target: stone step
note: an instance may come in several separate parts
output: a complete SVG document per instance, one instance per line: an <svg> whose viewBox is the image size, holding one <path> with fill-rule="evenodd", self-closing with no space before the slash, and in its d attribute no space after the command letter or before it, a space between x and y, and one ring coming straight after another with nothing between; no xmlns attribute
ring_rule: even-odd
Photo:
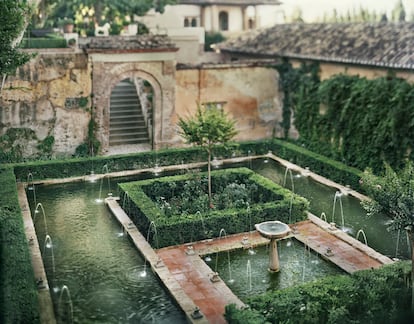
<svg viewBox="0 0 414 324"><path fill-rule="evenodd" d="M111 146L119 145L136 144L149 144L149 139L139 138L128 138L126 139L110 139L109 144Z"/></svg>
<svg viewBox="0 0 414 324"><path fill-rule="evenodd" d="M128 103L134 104L135 106L139 104L139 98L135 95L136 96L128 95L130 96L121 95L123 96L116 97L112 96L110 100L111 107L112 105L116 105Z"/></svg>
<svg viewBox="0 0 414 324"><path fill-rule="evenodd" d="M139 99L135 85L129 81L122 81L113 89L110 100L110 129L109 144L112 145L132 144L145 143L149 143L149 137L144 115L143 115Z"/></svg>
<svg viewBox="0 0 414 324"><path fill-rule="evenodd" d="M131 125L127 126L118 128L111 128L110 130L110 134L113 135L117 134L118 135L122 135L132 133L130 132L144 134L146 137L147 135L147 131L146 127L138 127L135 125Z"/></svg>
<svg viewBox="0 0 414 324"><path fill-rule="evenodd" d="M134 123L138 125L146 125L144 118L129 117L123 116L118 116L110 118L111 128L115 126L116 128L119 124L120 125L131 123Z"/></svg>
<svg viewBox="0 0 414 324"><path fill-rule="evenodd" d="M137 110L136 107L130 107L129 109L125 107L123 109L119 109L115 110L111 109L110 115L111 117L114 116L124 115L131 116L136 116L140 118L142 118L144 117L141 111Z"/></svg>
<svg viewBox="0 0 414 324"><path fill-rule="evenodd" d="M113 121L121 119L138 120L144 120L144 117L142 113L135 111L131 113L124 113L120 112L114 113L110 115L110 121Z"/></svg>

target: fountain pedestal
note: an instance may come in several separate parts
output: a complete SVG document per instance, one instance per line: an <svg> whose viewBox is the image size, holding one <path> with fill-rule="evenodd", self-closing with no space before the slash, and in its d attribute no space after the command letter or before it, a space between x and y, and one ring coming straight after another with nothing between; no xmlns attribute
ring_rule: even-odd
<svg viewBox="0 0 414 324"><path fill-rule="evenodd" d="M270 239L269 270L271 272L278 272L280 268L279 265L279 261L277 245L277 240L282 238L286 236L291 232L289 226L279 221L268 221L254 225L256 229L262 236Z"/></svg>
<svg viewBox="0 0 414 324"><path fill-rule="evenodd" d="M269 262L269 266L268 270L271 272L278 272L280 268L279 265L279 261L277 245L277 240L275 239L271 239L270 246Z"/></svg>

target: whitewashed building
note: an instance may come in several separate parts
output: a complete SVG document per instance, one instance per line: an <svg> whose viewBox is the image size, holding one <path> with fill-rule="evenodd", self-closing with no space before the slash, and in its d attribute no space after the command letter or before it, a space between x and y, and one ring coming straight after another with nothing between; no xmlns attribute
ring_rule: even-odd
<svg viewBox="0 0 414 324"><path fill-rule="evenodd" d="M201 27L207 32L221 32L224 34L239 33L245 31L270 27L274 25L277 21L278 14L280 13L279 6L281 2L277 0L178 0L176 5L167 5L163 14L157 13L153 10L149 11L147 15L140 19L144 23L151 28L166 29L174 28Z"/></svg>

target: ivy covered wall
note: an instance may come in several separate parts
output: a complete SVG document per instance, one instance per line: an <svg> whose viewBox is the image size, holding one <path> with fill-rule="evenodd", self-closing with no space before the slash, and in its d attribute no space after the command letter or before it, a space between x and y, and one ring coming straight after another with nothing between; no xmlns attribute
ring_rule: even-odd
<svg viewBox="0 0 414 324"><path fill-rule="evenodd" d="M400 168L406 159L414 160L414 90L414 86L403 79L397 78L391 75L371 80L362 77L340 74L320 82L318 75L318 68L316 64L304 65L295 69L287 61L276 67L281 74L283 90L285 94L284 115L289 117L289 111L293 113L294 125L299 133L299 143L311 150L362 170L369 167L377 173L383 170L384 162L388 163L395 168ZM290 119L284 118L284 130L293 126L288 123Z"/></svg>

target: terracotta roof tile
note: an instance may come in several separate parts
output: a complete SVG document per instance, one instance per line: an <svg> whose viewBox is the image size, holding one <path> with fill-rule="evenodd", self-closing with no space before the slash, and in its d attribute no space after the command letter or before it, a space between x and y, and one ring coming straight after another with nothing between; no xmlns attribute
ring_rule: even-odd
<svg viewBox="0 0 414 324"><path fill-rule="evenodd" d="M259 5L263 4L268 5L280 5L281 3L280 1L276 0L179 0L177 4L182 4L203 5L234 5L238 6L245 5Z"/></svg>
<svg viewBox="0 0 414 324"><path fill-rule="evenodd" d="M97 51L120 51L118 52L127 51L151 51L155 50L162 51L172 51L177 50L176 46L174 45L169 37L165 35L161 35L143 34L145 35L129 36L119 36L97 37L91 37L89 41L86 45L86 49L90 52Z"/></svg>
<svg viewBox="0 0 414 324"><path fill-rule="evenodd" d="M270 57L291 57L327 61L369 65L386 66L397 68L414 69L414 23L339 23L337 24L292 24L276 25L271 28L252 34L241 36L240 38L223 43L218 46L222 52L229 52Z"/></svg>

